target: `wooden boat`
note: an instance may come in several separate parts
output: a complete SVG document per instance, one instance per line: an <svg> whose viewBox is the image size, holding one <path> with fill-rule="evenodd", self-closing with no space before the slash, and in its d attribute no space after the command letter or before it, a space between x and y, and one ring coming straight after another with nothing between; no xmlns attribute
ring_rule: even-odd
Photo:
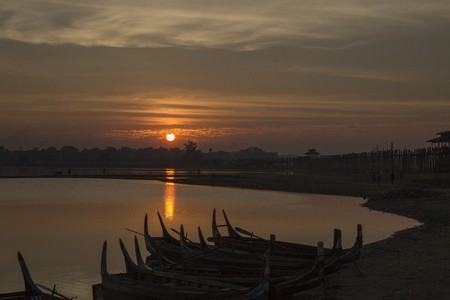
<svg viewBox="0 0 450 300"><path fill-rule="evenodd" d="M63 295L56 291L56 287L50 289L42 285L37 284L33 281L29 271L22 254L18 251L18 258L24 282L25 287L24 291L15 292L0 294L0 300L71 300L72 298L67 297ZM42 291L46 290L47 292Z"/></svg>
<svg viewBox="0 0 450 300"><path fill-rule="evenodd" d="M190 256L183 256L183 258L176 260L169 260L165 258L164 244L157 245L146 235L146 243L151 245L152 253L156 252L156 256L162 258L165 263L157 265L167 268L181 267L188 268L205 265L214 266L214 268L227 271L231 268L232 272L238 272L238 275L245 276L250 275L243 275L243 272L247 273L252 270L254 274L258 268L258 257L262 254L256 253L251 255L225 252L216 252L214 247L207 251L195 253L189 252ZM301 274L313 267L316 263L317 259L317 255L312 258L306 259L302 258L300 259L289 257L276 256L271 254L270 264L271 268L271 278L296 275ZM330 274L338 271L343 260L343 254L337 253L326 258L323 263L324 269L324 274ZM180 240L183 241L183 234L180 234ZM183 248L183 242L180 242L181 248Z"/></svg>
<svg viewBox="0 0 450 300"><path fill-rule="evenodd" d="M107 245L105 240L103 246L101 264L101 271L102 281L101 285L93 285L93 291L94 299L103 300L126 300L130 299L139 300L178 299L267 299L268 295L269 279L269 266L267 260L264 266L264 270L260 279L253 287L244 287L225 283L218 281L206 280L168 272L151 272L147 273L137 272L114 274L109 274L107 267ZM126 266L130 272L130 266Z"/></svg>
<svg viewBox="0 0 450 300"><path fill-rule="evenodd" d="M219 280L224 287L230 284L237 284L251 287L258 280L259 276L255 277L232 277L218 273L214 275L208 275L195 273L188 275L185 271L169 270L164 271L146 266L143 262L136 236L135 238L135 247L137 263L132 260L122 241L119 241L127 269L127 273L134 273L149 274L149 276L169 276L177 280L187 277L191 280L205 284L210 284ZM294 276L290 276L270 278L269 285L269 296L273 297L288 296L314 287L320 285L323 275L323 262L324 258L323 251L323 242L318 242L318 259L316 263L312 268ZM269 251L265 253L265 257L270 256Z"/></svg>
<svg viewBox="0 0 450 300"><path fill-rule="evenodd" d="M193 247L186 239L184 228L180 227L179 240L169 234L159 214L158 215L163 232L163 237L154 238L149 235L147 214L144 221L144 235L146 247L151 254L151 263L144 261L140 252L137 239L135 236L135 247L137 263L133 262L121 240L120 244L125 261L127 273L109 274L106 267L106 241L102 253L102 283L93 286L94 299L110 300L184 299L233 299L274 298L285 297L320 285L326 272L326 267L323 243L319 243L316 252L315 259L307 259L308 264L301 268L293 266L292 262L300 261L291 257L279 257L266 254L264 272L261 277L262 255L258 253L254 253L249 256L247 251L237 254L223 253L220 247L207 245L199 228L199 235L200 243L196 243ZM339 255L328 256L328 266L339 267ZM167 257L175 253L182 259L172 260ZM283 264L291 270L276 271ZM275 257L280 262L269 268L274 264L270 261ZM265 285L262 283L266 277ZM261 256L261 259L255 258Z"/></svg>
<svg viewBox="0 0 450 300"><path fill-rule="evenodd" d="M307 259L316 260L317 248L314 246L280 241L276 241L274 235L271 235L271 240L265 240L250 233L243 229L236 227L237 231L233 227L229 221L224 209L223 212L226 225L217 225L216 220L215 208L213 214L213 236L217 236L207 239L213 241L218 252L232 253L254 255L254 253L259 253L263 254L269 247L272 249L272 261L276 261L275 256L279 256L284 258L291 257L299 259ZM169 233L163 221L161 215L157 213L162 232L162 237L151 237L156 245L162 247L161 251L165 253L166 257L172 260L178 260L186 256L190 256L191 252L198 253L198 250L207 251L211 249L211 246L207 244L199 226L198 229L199 243L188 240L183 234L185 240L181 242L182 238L178 239ZM330 249L325 249L326 257L330 257L336 254L342 254L342 248L341 243L342 237L340 229L334 229L333 247ZM228 230L229 236L222 236L217 228L222 226L226 226ZM251 236L248 238L240 235L237 230ZM184 252L180 253L180 243L183 243L182 248ZM172 228L170 229L180 235L180 232ZM146 213L145 219L149 218Z"/></svg>
<svg viewBox="0 0 450 300"><path fill-rule="evenodd" d="M220 251L222 247L211 248L205 251L197 249L188 248L185 239L183 227L180 228L180 239L177 246L160 238L154 238L150 236L148 228L148 221L147 216L144 220L144 236L147 249L155 259L153 263L148 261L150 266L158 261L160 266L164 266L176 264L188 265L193 263L199 265L213 265L218 268L224 266L234 268L259 269L262 261L262 253L255 254L247 252ZM270 264L271 276L277 276L290 275L310 269L315 264L316 256L307 258L296 258L271 255Z"/></svg>
<svg viewBox="0 0 450 300"><path fill-rule="evenodd" d="M150 267L143 262L136 236L134 243L137 263L135 263L131 258L122 241L120 241L120 245L125 262L127 272L129 273L138 272L154 274L172 274L169 276L174 276L174 274L185 275L190 276L191 280L193 277L197 280L212 280L216 281L219 280L228 284L230 283L247 286L253 286L257 282L258 282L261 275L263 264L266 262L262 261L260 266L256 271L247 270L244 276L237 277L239 273L235 271L227 273L219 269L215 269L209 265L195 265L199 268L200 272L188 272L184 269L172 268L166 268ZM195 268L191 268L192 271ZM205 272L206 269L209 272ZM245 270L247 269L241 268Z"/></svg>
<svg viewBox="0 0 450 300"><path fill-rule="evenodd" d="M263 253L273 242L273 254L285 257L302 257L300 258L314 257L318 250L315 246L289 242L269 240L259 237L248 231L238 227L234 228L231 224L224 209L222 210L225 222L225 225L217 225L216 218L216 211L214 208L212 220L212 236L207 240L213 242L215 246L230 247L230 248L255 253ZM357 236L353 247L343 250L341 246L341 231L335 228L334 235L333 248L329 249L325 249L325 257L330 257L336 254L346 255L346 259L340 262L345 263L358 259L363 245L362 224L357 224ZM228 232L228 236L222 235L218 227L226 227ZM243 237L242 233L248 235Z"/></svg>
<svg viewBox="0 0 450 300"><path fill-rule="evenodd" d="M259 278L261 270L259 269L253 269L240 267L240 268L221 265L217 266L210 264L207 265L191 263L174 263L163 266L159 265L151 266L144 261L141 254L139 245L136 235L134 240L135 248L135 253L138 267L141 271L158 269L166 271L175 272L196 276L202 276L215 278L220 277L221 279L230 278L227 282L233 282L239 284L246 284L255 282L254 278Z"/></svg>
<svg viewBox="0 0 450 300"><path fill-rule="evenodd" d="M224 210L222 209L225 221L225 225L217 225L216 218L216 212L214 208L213 215L212 228L213 236L207 240L213 242L218 252L227 252L245 254L264 253L270 246L272 249L272 256L290 257L315 260L317 253L317 247L310 245L280 241L276 240L274 235L270 236L274 240L267 240L257 236L252 233L238 227L233 228ZM162 237L151 237L156 245L162 246L167 258L177 260L181 258L180 247L180 240L170 234L165 225L159 212L157 213L162 232ZM210 250L212 246L208 245L201 231L200 227L198 227L199 243L191 241L186 238L184 250L185 250L184 256L189 254L185 252L200 250L206 251ZM333 247L329 249L325 247L325 257L329 257L344 253L341 243L342 239L342 235L340 229L334 229ZM362 228L358 224L358 231L357 240L360 241L362 249ZM218 229L220 227L227 227L228 236L223 236ZM170 229L180 235L174 228ZM242 236L239 232L248 236ZM149 218L146 213L145 219Z"/></svg>
<svg viewBox="0 0 450 300"><path fill-rule="evenodd" d="M209 246L204 239L200 227L198 230L200 243L191 248L191 243L187 241L182 226L178 232L180 236L178 240L172 236L168 237L154 238L149 235L148 226L148 218L146 214L144 222L144 235L147 249L152 255L146 259L147 264L163 268L172 268L183 269L187 272L202 273L226 272L231 276L242 277L253 276L249 272L254 275L259 269L261 262L257 259L258 255L262 255L262 249L267 249L269 244L272 250L270 263L271 267L271 278L299 274L300 274L314 266L318 254L297 255L299 250L287 250L274 247L278 243L274 238L269 243L265 240L259 243L257 249L249 248L245 251L235 249L225 242L220 246ZM362 248L362 229L358 225L358 240L352 248L342 251L340 230L334 229L334 246L328 252L324 261L324 274L330 274L339 270L341 265L358 259ZM163 232L167 231L160 215L158 215ZM292 248L296 247L302 250L304 245L291 243L284 244L292 244ZM213 267L214 271L202 269L206 265ZM233 228L225 215L227 226ZM230 243L236 243L232 239ZM284 256L288 251L289 255Z"/></svg>
<svg viewBox="0 0 450 300"><path fill-rule="evenodd" d="M195 243L187 239L181 226L180 231L173 230L180 236L179 240L169 234L159 213L158 214L159 221L161 225L163 236L159 238L154 238L149 235L148 230L148 217L146 213L144 223L144 234L147 238L146 241L147 250L159 258L164 257L166 262L170 264L176 261L196 259L203 252L213 252L219 254L230 254L234 257L251 257L255 257L255 253L263 254L270 246L271 250L271 259L272 269L280 269L273 266L281 264L285 268L288 263L290 267L287 269L294 270L301 267L310 267L317 258L317 248L317 247L306 245L284 242L279 242L275 240L275 235L271 236L272 240L268 241L258 237L257 244L253 245L246 243L241 247L235 247L236 243L235 239L224 240L228 237L222 237L216 227L223 226L227 226L231 235L236 237L240 236L233 228L228 220L225 211L223 211L226 222L226 225L213 226L224 241L221 242L220 246L211 246L207 244L199 226L198 232L200 243ZM338 270L338 266L342 261L342 256L345 252L342 251L341 239L341 231L338 229L334 229L334 235L333 248L327 249L327 253L325 263L325 270L327 274ZM360 231L361 242L357 245L362 247L362 232L360 227ZM213 225L216 224L215 217L215 210L214 208L213 219ZM346 261L349 261L351 255L347 255ZM303 252L306 246L308 249L308 253ZM239 242L246 239L242 236ZM355 256L355 251L352 251L353 257ZM288 244L291 249L285 248ZM253 259L247 259L248 263ZM314 250L316 253L309 252ZM147 243L149 240L153 243Z"/></svg>
<svg viewBox="0 0 450 300"><path fill-rule="evenodd" d="M196 243L188 240L184 233L180 235L183 236L179 239L178 239L169 234L159 213L158 216L163 234L161 237L154 237L150 235L148 228L148 216L146 213L144 220L144 234L147 250L152 254L155 259L170 263L170 264L187 256L194 256L206 252L219 252L230 253L228 252L243 254L252 254L248 252L237 250L230 250L225 247L216 247L208 245L201 231L200 227L198 227L198 231L200 243ZM179 236L181 231L177 231L172 228L170 229L176 231Z"/></svg>

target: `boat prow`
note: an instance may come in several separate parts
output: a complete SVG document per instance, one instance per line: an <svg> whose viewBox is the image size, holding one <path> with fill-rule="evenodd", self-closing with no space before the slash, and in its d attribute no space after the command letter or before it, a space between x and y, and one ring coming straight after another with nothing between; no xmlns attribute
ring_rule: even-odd
<svg viewBox="0 0 450 300"><path fill-rule="evenodd" d="M147 265L145 263L142 257L138 240L136 236L134 237L135 253L138 267L142 270L150 271L154 270L153 269Z"/></svg>
<svg viewBox="0 0 450 300"><path fill-rule="evenodd" d="M224 209L222 209L223 214L226 225L228 231L228 235L231 237L236 238L240 238L242 237L234 228L229 221L229 220L226 213Z"/></svg>
<svg viewBox="0 0 450 300"><path fill-rule="evenodd" d="M101 274L102 276L106 276L109 274L107 268L107 241L105 240L103 244L102 250L101 261Z"/></svg>
<svg viewBox="0 0 450 300"><path fill-rule="evenodd" d="M18 252L18 260L20 265L26 291L30 291L34 293L39 294L39 289L33 281L30 273L23 257L19 250Z"/></svg>
<svg viewBox="0 0 450 300"><path fill-rule="evenodd" d="M131 273L138 272L139 270L139 268L137 264L132 260L130 255L121 239L119 239L120 246L124 259L127 273Z"/></svg>
<svg viewBox="0 0 450 300"><path fill-rule="evenodd" d="M201 230L200 226L198 226L198 233L200 244L200 246L201 250L205 251L210 250L210 246L207 243L205 239Z"/></svg>
<svg viewBox="0 0 450 300"><path fill-rule="evenodd" d="M218 231L218 227L216 219L216 210L215 207L213 211L212 222L212 237L214 238L218 238L222 237L222 236L219 230Z"/></svg>
<svg viewBox="0 0 450 300"><path fill-rule="evenodd" d="M171 235L168 231L159 212L157 212L158 217L162 231L163 236L166 241L173 244L178 244L178 240Z"/></svg>

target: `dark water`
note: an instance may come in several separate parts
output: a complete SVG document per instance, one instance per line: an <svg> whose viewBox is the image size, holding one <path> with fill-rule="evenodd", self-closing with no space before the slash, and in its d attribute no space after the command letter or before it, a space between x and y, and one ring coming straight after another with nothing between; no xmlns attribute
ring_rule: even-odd
<svg viewBox="0 0 450 300"><path fill-rule="evenodd" d="M156 214L157 210L161 213L168 227L179 228L180 223L184 225L190 239L196 240L196 226L201 226L205 235L210 236L211 217L213 208L225 208L232 224L254 231L258 235L267 237L274 232L278 239L313 244L320 240L330 247L333 228L340 228L343 232L344 246L349 247L354 241L357 222L363 224L365 243L385 238L399 230L417 225L417 221L390 214L371 211L360 206L362 198L288 193L201 186L177 185L170 183L143 181L96 179L0 179L0 293L22 289L22 281L16 257L17 250L22 251L35 281L51 287L55 283L60 292L83 299L91 299L91 284L100 282L100 253L102 241L109 240L109 267L111 272L124 271L117 238L122 237L131 250L134 235L123 228L127 227L142 232L144 214L148 213L150 217L150 233L158 237L161 233ZM219 223L223 219L219 213Z"/></svg>

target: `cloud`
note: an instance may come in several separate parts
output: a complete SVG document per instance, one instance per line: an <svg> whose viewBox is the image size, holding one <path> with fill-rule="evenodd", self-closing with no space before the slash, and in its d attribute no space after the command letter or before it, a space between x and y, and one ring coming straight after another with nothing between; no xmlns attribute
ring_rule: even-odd
<svg viewBox="0 0 450 300"><path fill-rule="evenodd" d="M450 39L450 3L446 1L371 1L341 0L333 1L309 0L290 1L248 0L208 1L102 0L92 1L34 0L24 1L2 0L0 7L0 114L1 122L0 135L15 137L9 127L36 137L34 141L70 141L69 137L86 145L130 140L137 141L159 139L161 132L167 129L178 129L180 135L206 141L208 136L231 143L261 143L265 140L292 149L307 141L326 145L342 133L370 144L373 137L384 138L375 130L381 128L388 135L396 131L399 138L415 138L407 124L416 124L415 132L444 130L449 115L448 96L450 92Z"/></svg>
<svg viewBox="0 0 450 300"><path fill-rule="evenodd" d="M351 78L372 80L389 81L395 82L416 81L422 80L425 78L415 78L411 73L406 71L386 70L369 69L347 68L337 68L325 66L306 67L304 66L293 66L288 69L287 72L296 72L310 74L316 74L324 76L339 77L344 77Z"/></svg>
<svg viewBox="0 0 450 300"><path fill-rule="evenodd" d="M350 0L332 1L285 1L251 0L208 1L204 0L190 1L112 1L108 0L67 2L62 0L34 0L24 1L4 0L0 11L1 37L25 42L59 44L69 43L88 46L134 47L159 47L218 48L238 50L252 50L276 46L305 46L334 47L333 41L346 41L347 46L352 45L358 40L373 38L387 29L391 31L400 30L405 27L412 28L426 27L429 19L446 16L450 11L450 4L446 1L387 1L365 2ZM341 43L338 47L346 47ZM326 41L332 42L327 46Z"/></svg>

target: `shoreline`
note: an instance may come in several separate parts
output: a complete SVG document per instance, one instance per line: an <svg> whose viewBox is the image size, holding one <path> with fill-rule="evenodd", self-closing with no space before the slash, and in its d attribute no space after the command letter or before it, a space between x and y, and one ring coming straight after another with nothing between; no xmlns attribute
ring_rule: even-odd
<svg viewBox="0 0 450 300"><path fill-rule="evenodd" d="M307 291L289 299L446 299L450 291L450 203L450 180L448 174L409 175L393 184L389 182L375 183L367 176L324 175L256 173L220 174L189 176L173 176L169 177L141 175L73 176L48 177L44 178L93 178L167 181L184 184L231 187L302 193L327 194L362 197L368 200L364 205L370 209L392 213L418 220L422 225L396 232L389 238L366 245L361 258L357 264L343 267L338 273L328 276L329 286ZM10 178L25 178L23 177L6 177ZM398 250L399 256L394 255ZM387 249L392 251L379 250Z"/></svg>

